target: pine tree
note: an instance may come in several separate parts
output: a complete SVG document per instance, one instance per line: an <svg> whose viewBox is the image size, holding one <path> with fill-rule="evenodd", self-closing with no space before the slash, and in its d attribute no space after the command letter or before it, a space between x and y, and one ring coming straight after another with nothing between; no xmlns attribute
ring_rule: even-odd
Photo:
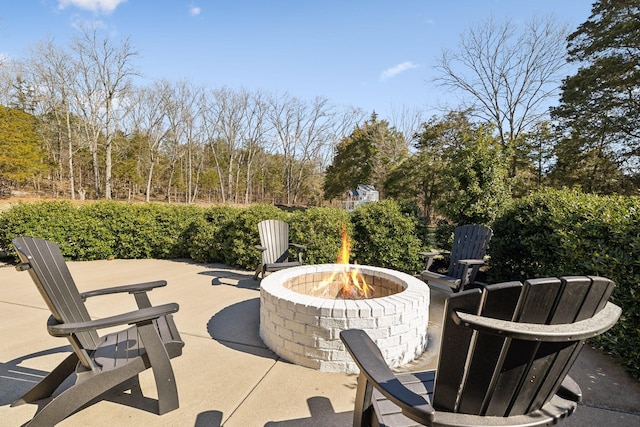
<svg viewBox="0 0 640 427"><path fill-rule="evenodd" d="M568 37L568 50L569 60L580 65L576 74L565 79L562 86L560 105L552 110L552 116L558 119L565 138L557 147L558 167L555 172L560 172L560 165L564 171L571 171L573 180L588 182L588 191L601 192L629 192L633 176L638 174L640 155L640 62L640 3L636 0L600 0L593 5L591 17Z"/></svg>

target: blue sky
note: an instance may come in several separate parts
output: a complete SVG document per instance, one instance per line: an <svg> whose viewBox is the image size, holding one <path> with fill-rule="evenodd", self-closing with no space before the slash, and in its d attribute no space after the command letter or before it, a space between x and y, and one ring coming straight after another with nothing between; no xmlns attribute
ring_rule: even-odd
<svg viewBox="0 0 640 427"><path fill-rule="evenodd" d="M66 44L77 31L77 23L97 21L114 37L128 37L132 45L139 53L136 63L146 82L164 78L174 81L184 79L211 87L243 88L271 93L285 93L304 99L322 96L334 104L359 107L368 112L375 111L384 119L403 108L422 111L429 116L438 112L436 107L456 101L431 82L434 75L433 67L443 48L455 49L462 31L493 16L497 20L527 21L535 14L542 17L552 14L572 31L589 17L592 0L252 0L21 0L3 2L0 6L0 54L19 59L23 57L29 47L50 37L60 44Z"/></svg>

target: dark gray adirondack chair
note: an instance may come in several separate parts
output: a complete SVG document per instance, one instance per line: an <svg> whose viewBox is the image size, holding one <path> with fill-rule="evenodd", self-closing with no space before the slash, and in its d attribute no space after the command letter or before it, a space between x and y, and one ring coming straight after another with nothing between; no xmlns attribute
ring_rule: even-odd
<svg viewBox="0 0 640 427"><path fill-rule="evenodd" d="M429 271L435 256L443 254L442 252L420 252L420 255L425 256L425 264L424 269L420 274L420 278L427 283L446 286L446 289L450 288L455 292L461 291L468 285L474 283L479 267L485 263L484 258L488 245L493 233L489 227L477 224L457 226L454 232L454 239L448 270L446 274L440 274L436 272Z"/></svg>
<svg viewBox="0 0 640 427"><path fill-rule="evenodd" d="M260 274L264 277L265 273L276 271L286 268L302 265L302 252L306 249L305 245L298 244L289 242L289 224L283 221L277 220L265 220L258 223L258 227L261 244L255 246L261 253L261 263L256 270L253 280L257 280ZM289 247L295 248L297 255L297 261L289 261Z"/></svg>
<svg viewBox="0 0 640 427"><path fill-rule="evenodd" d="M183 344L171 315L179 310L176 303L152 306L146 293L157 287L166 286L166 281L151 282L79 293L58 246L53 242L27 237L20 237L12 240L21 261L16 269L28 271L52 314L47 324L49 333L57 337L67 337L74 351L41 381L11 406L32 402L51 397L61 383L76 371L75 384L60 393L42 408L27 425L32 426L51 426L61 421L100 395L119 386L127 389L138 380L137 374L152 367L158 394L158 413L163 414L179 407L175 376L169 359L181 355ZM95 320L91 319L84 303L88 297L127 292L133 295L140 310ZM116 326L126 326L124 330L100 336L97 331Z"/></svg>
<svg viewBox="0 0 640 427"><path fill-rule="evenodd" d="M567 277L529 280L523 284L513 282L490 285L483 289L471 289L451 296L446 302L438 366L436 370L416 373L395 375L386 365L380 351L364 331L355 329L343 331L340 337L360 368L354 413L354 426L431 425L440 426L533 426L554 424L573 413L581 397L581 389L567 374L582 348L584 340L604 332L615 324L622 310L607 301L615 285L610 280L598 277Z"/></svg>

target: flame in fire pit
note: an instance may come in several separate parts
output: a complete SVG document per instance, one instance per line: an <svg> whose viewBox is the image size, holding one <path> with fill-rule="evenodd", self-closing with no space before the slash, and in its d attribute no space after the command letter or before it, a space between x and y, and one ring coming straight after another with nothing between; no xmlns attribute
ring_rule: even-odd
<svg viewBox="0 0 640 427"><path fill-rule="evenodd" d="M342 227L342 243L337 256L337 264L346 265L342 271L338 270L334 271L329 278L318 283L313 290L326 290L340 274L339 281L341 280L343 285L337 297L345 299L363 299L370 298L373 294L373 288L367 285L366 281L360 270L355 262L355 268L352 269L348 267L350 255L351 243L347 233L346 227Z"/></svg>

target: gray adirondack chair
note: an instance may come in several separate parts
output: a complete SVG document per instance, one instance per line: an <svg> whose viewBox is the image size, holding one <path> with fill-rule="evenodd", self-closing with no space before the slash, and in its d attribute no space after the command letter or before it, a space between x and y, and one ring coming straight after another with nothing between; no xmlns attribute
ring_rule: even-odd
<svg viewBox="0 0 640 427"><path fill-rule="evenodd" d="M446 300L440 352L436 370L395 375L386 365L380 351L364 331L353 329L341 332L341 339L360 368L354 414L354 426L384 425L471 426L533 426L554 424L573 413L581 397L581 389L567 374L582 348L584 340L606 331L616 323L622 309L607 301L615 285L610 280L598 277L566 277L529 280L525 283L511 282L487 286L483 289L472 289L452 295Z"/></svg>
<svg viewBox="0 0 640 427"><path fill-rule="evenodd" d="M420 279L432 285L457 292L464 290L466 286L475 282L475 278L480 267L485 263L484 258L488 245L493 233L489 227L477 224L457 226L454 231L454 240L447 274L440 274L429 270L433 262L435 256L445 254L441 252L419 252L425 259L425 265L423 270L420 274Z"/></svg>
<svg viewBox="0 0 640 427"><path fill-rule="evenodd" d="M175 379L170 359L181 354L183 344L172 317L179 307L175 303L152 306L147 293L155 288L167 285L165 281L160 281L115 287L80 293L76 286L59 248L55 243L35 238L20 237L12 240L22 263L16 267L20 270L28 271L52 314L47 324L49 334L58 337L66 337L71 345L73 352L42 380L11 406L35 402L51 397L56 389L75 372L75 384L55 396L39 410L27 426L51 426L61 421L107 391L122 386L124 390L136 384L139 373L149 368L153 370L158 396L158 415L177 409L179 405ZM134 295L139 310L94 320L90 317L85 304L86 298L124 292ZM98 330L124 325L124 330L99 336Z"/></svg>
<svg viewBox="0 0 640 427"><path fill-rule="evenodd" d="M258 223L258 228L261 244L255 246L261 253L261 262L254 275L254 280L258 279L261 274L263 278L266 273L280 270L286 268L302 265L302 253L307 246L289 242L289 224L283 221L277 220L265 220ZM297 252L295 261L289 261L289 247L294 248Z"/></svg>

